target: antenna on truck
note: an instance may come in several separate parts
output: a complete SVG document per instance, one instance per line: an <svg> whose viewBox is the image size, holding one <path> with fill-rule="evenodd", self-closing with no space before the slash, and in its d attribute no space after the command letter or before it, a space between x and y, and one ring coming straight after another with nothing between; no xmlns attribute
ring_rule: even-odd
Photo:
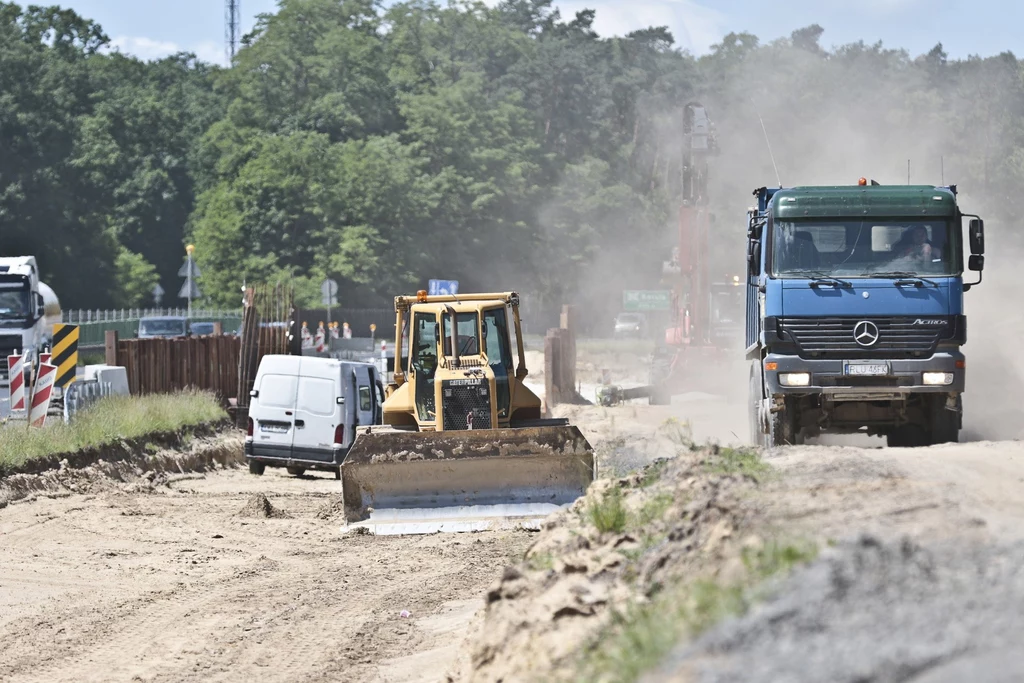
<svg viewBox="0 0 1024 683"><path fill-rule="evenodd" d="M751 103L759 120L761 126L772 163L777 177L777 181L780 188L782 187L781 179L774 155L770 143L769 137L764 123L753 98L750 98Z"/></svg>

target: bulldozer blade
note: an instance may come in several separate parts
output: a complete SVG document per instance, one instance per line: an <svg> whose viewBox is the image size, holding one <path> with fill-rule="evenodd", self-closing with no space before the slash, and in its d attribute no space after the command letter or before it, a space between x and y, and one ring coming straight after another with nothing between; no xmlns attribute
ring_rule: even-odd
<svg viewBox="0 0 1024 683"><path fill-rule="evenodd" d="M371 533L385 535L472 531L503 528L539 528L545 516L583 496L596 475L592 448L578 428L571 426L533 426L507 429L430 432L388 431L358 435L341 468L341 473L347 532L363 526Z"/></svg>

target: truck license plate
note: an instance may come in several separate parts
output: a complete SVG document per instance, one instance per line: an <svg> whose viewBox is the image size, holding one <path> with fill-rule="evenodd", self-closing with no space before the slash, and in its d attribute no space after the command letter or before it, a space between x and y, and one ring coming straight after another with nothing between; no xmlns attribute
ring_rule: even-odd
<svg viewBox="0 0 1024 683"><path fill-rule="evenodd" d="M845 366L845 374L849 376L884 376L889 374L889 365L886 363L847 363Z"/></svg>

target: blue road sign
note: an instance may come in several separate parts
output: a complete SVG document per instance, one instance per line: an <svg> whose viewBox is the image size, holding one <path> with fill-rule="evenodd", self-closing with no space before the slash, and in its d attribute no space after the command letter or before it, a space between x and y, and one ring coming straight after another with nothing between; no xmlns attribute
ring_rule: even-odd
<svg viewBox="0 0 1024 683"><path fill-rule="evenodd" d="M458 281L454 280L441 280L431 279L428 283L428 295L451 295L458 294Z"/></svg>

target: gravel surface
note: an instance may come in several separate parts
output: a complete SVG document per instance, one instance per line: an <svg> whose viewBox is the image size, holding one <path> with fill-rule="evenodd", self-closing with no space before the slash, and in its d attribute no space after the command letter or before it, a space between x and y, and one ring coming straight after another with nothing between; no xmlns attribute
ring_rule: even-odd
<svg viewBox="0 0 1024 683"><path fill-rule="evenodd" d="M691 645L676 651L650 680L695 680L704 683L819 683L854 683L912 681L916 683L962 682L989 683L1024 680L1024 650L1019 643L1024 624L1024 544L985 545L948 542L925 547L908 539L885 542L870 534L828 550L816 562L784 581L776 597L743 619L727 621Z"/></svg>

